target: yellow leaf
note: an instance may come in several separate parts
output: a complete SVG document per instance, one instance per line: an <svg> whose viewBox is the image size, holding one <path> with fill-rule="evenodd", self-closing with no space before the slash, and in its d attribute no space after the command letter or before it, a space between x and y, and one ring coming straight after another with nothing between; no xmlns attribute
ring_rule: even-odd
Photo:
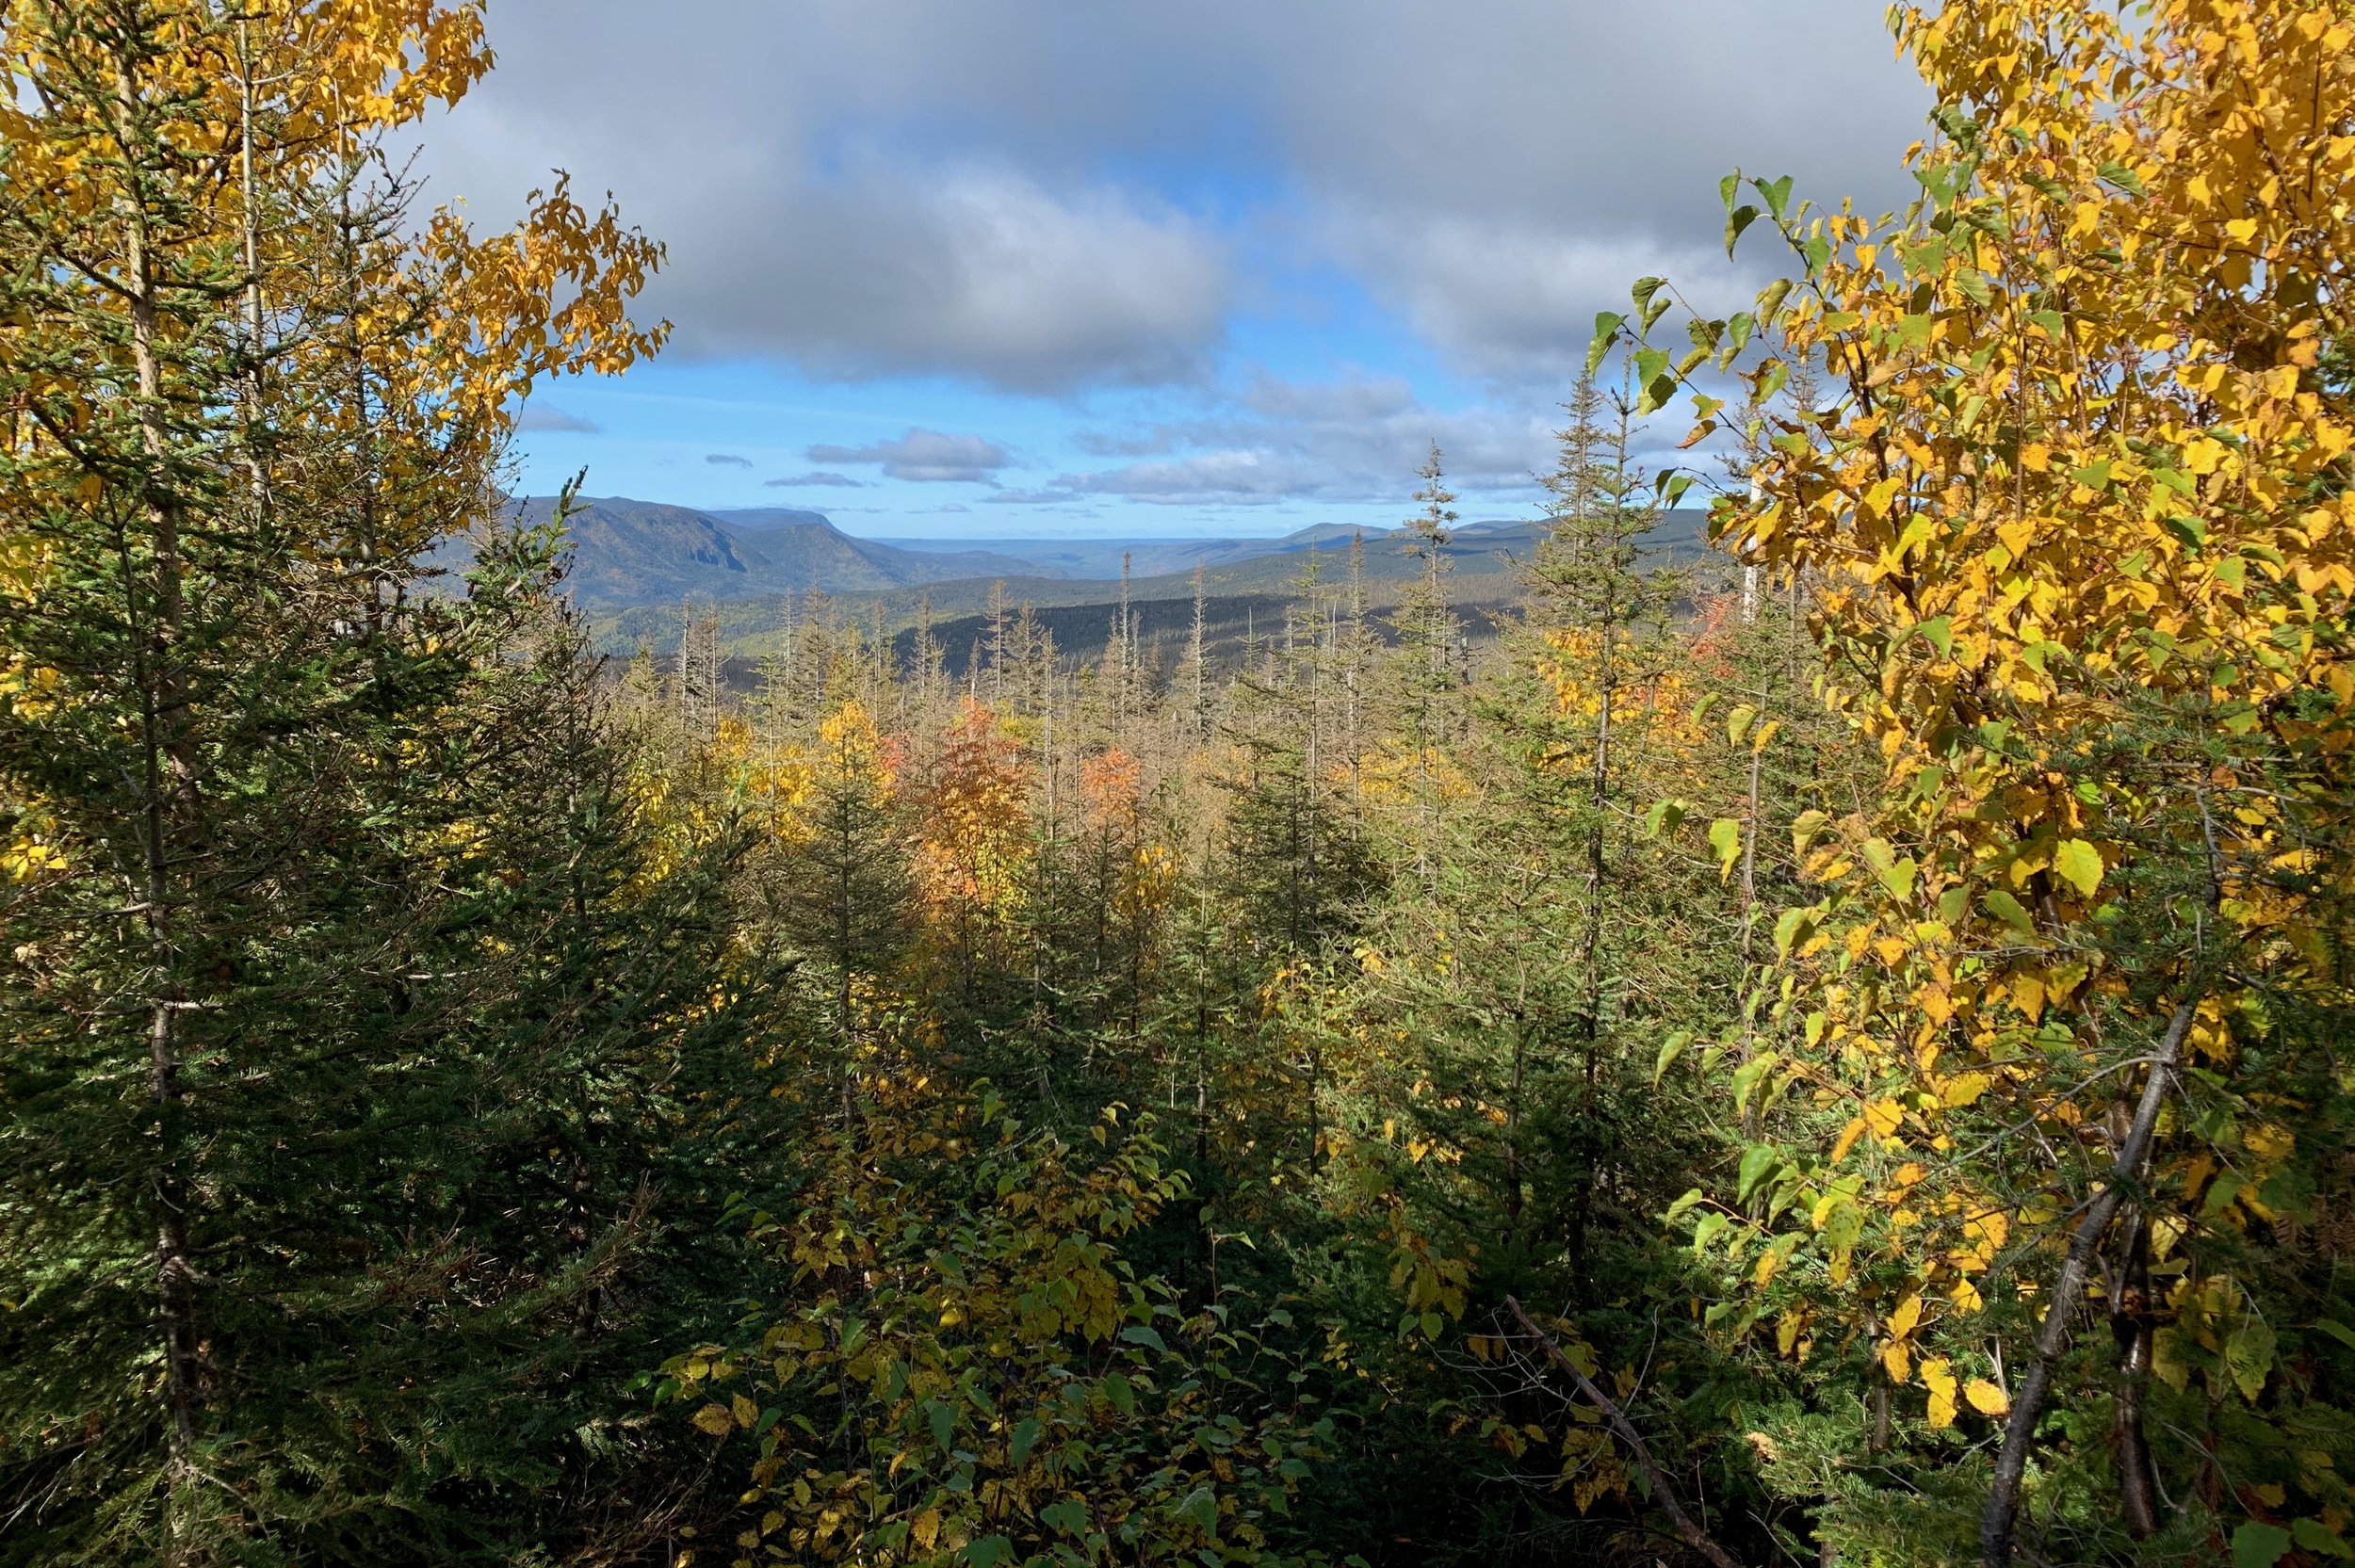
<svg viewBox="0 0 2355 1568"><path fill-rule="evenodd" d="M1922 1380L1929 1391L1927 1420L1932 1429L1942 1429L1952 1425L1956 1416L1957 1381L1950 1371L1947 1358L1933 1358L1923 1362L1921 1367Z"/></svg>
<svg viewBox="0 0 2355 1568"><path fill-rule="evenodd" d="M1876 1138L1892 1137L1902 1123L1903 1107L1894 1098L1885 1098L1869 1104L1865 1108L1863 1115L1869 1128Z"/></svg>
<svg viewBox="0 0 2355 1568"><path fill-rule="evenodd" d="M1923 1308L1922 1297L1917 1294L1908 1296L1892 1313L1889 1321L1889 1332L1893 1338L1902 1340L1911 1335L1921 1319Z"/></svg>
<svg viewBox="0 0 2355 1568"><path fill-rule="evenodd" d="M1910 1354L1907 1346L1899 1342L1890 1342L1883 1345L1881 1358L1886 1370L1892 1382L1903 1383L1910 1379Z"/></svg>
<svg viewBox="0 0 2355 1568"><path fill-rule="evenodd" d="M748 1429L754 1425L758 1415L757 1408L752 1400L740 1394L732 1397L732 1414L738 1425Z"/></svg>
<svg viewBox="0 0 2355 1568"><path fill-rule="evenodd" d="M1985 1093L1991 1082L1990 1075L1979 1072L1971 1072L1957 1075L1946 1081L1941 1095L1942 1104L1951 1108L1957 1108L1969 1106Z"/></svg>
<svg viewBox="0 0 2355 1568"><path fill-rule="evenodd" d="M733 1429L734 1421L729 1408L715 1402L702 1407L692 1418L692 1423L698 1430L714 1436L725 1435Z"/></svg>
<svg viewBox="0 0 2355 1568"><path fill-rule="evenodd" d="M2083 897L2091 897L2098 888L2103 876L2103 865L2100 852L2092 844L2081 839L2069 839L2059 844L2054 853L2053 869L2077 889Z"/></svg>
<svg viewBox="0 0 2355 1568"><path fill-rule="evenodd" d="M1992 1417L2000 1417L2009 1414L2008 1395L2000 1387L1989 1380L1973 1379L1965 1387L1964 1396L1970 1405L1981 1414Z"/></svg>
<svg viewBox="0 0 2355 1568"><path fill-rule="evenodd" d="M1830 1156L1830 1163L1836 1166L1850 1151L1867 1129L1866 1120L1861 1116L1851 1120L1843 1129L1836 1142Z"/></svg>
<svg viewBox="0 0 2355 1568"><path fill-rule="evenodd" d="M912 1524L911 1532L920 1546L928 1550L932 1548L938 1535L941 1522L941 1514L937 1509L927 1509L918 1515Z"/></svg>

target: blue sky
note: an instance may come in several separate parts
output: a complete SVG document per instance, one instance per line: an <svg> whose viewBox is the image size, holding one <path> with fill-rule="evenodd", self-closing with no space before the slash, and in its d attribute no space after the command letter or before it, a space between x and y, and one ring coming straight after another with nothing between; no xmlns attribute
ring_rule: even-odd
<svg viewBox="0 0 2355 1568"><path fill-rule="evenodd" d="M1641 274L1665 273L1712 304L1762 281L1718 251L1716 177L1736 164L1877 206L1904 199L1898 156L1920 124L1920 96L1868 0L1474 0L1445 8L1396 0L1196 0L1185 7L983 0L493 0L498 72L425 135L430 191L494 223L558 167L669 245L670 260L643 305L676 325L671 348L624 378L552 384L527 409L517 454L524 488L544 493L585 466L589 492L707 507L801 507L868 536L1241 536L1403 517L1427 444L1440 442L1469 518L1527 513L1553 416L1593 318Z"/></svg>

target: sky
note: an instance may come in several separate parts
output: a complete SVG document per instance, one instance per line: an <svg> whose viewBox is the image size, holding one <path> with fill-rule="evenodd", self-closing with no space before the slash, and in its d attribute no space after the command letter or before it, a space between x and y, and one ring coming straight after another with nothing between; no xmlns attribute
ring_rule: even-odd
<svg viewBox="0 0 2355 1568"><path fill-rule="evenodd" d="M1892 49L1879 0L492 0L495 72L421 134L429 194L493 227L560 168L669 247L638 314L674 323L665 352L620 378L546 384L521 412L521 485L542 494L585 467L587 493L716 508L811 509L867 537L1254 537L1326 522L1400 522L1436 440L1467 519L1529 515L1594 318L1642 275L1666 275L1703 308L1730 311L1769 275L1763 246L1726 261L1718 179L1730 170L1795 177L1797 192L1881 211L1907 199L1901 154L1919 133L1927 99Z"/></svg>

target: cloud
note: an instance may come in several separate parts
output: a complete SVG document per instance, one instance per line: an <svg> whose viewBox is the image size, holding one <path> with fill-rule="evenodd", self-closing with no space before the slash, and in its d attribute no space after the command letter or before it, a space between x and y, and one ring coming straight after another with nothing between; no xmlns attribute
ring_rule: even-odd
<svg viewBox="0 0 2355 1568"><path fill-rule="evenodd" d="M1455 365L1481 377L1567 385L1578 377L1599 310L1629 311L1628 289L1638 277L1667 277L1706 315L1730 315L1768 280L1729 263L1721 249L1705 244L1666 244L1634 234L1598 238L1564 225L1366 208L1330 217L1328 243L1365 270L1378 291L1412 324L1422 340L1443 346Z"/></svg>
<svg viewBox="0 0 2355 1568"><path fill-rule="evenodd" d="M1041 506L1071 505L1081 498L1075 492L1048 488L1036 490L997 490L980 497L984 503Z"/></svg>
<svg viewBox="0 0 2355 1568"><path fill-rule="evenodd" d="M991 482L996 472L1011 464L1012 457L1004 448L977 435L956 435L913 427L900 438L858 447L821 445L809 447L806 454L811 462L879 466L886 477L919 482Z"/></svg>
<svg viewBox="0 0 2355 1568"><path fill-rule="evenodd" d="M765 488L804 488L807 487L865 488L864 482L837 473L820 470L797 475L773 478L765 481Z"/></svg>
<svg viewBox="0 0 2355 1568"><path fill-rule="evenodd" d="M525 431L583 433L591 434L599 433L601 428L593 422L545 404L527 403L517 416L516 428Z"/></svg>
<svg viewBox="0 0 2355 1568"><path fill-rule="evenodd" d="M1453 488L1514 503L1535 496L1534 473L1551 464L1553 439L1550 409L1480 402L1457 409L1436 408L1420 399L1405 378L1358 373L1319 380L1290 380L1263 373L1252 379L1203 417L1082 444L1083 448L1111 454L1155 453L1148 461L1061 476L1054 488L1069 494L1110 494L1147 502L1258 505L1291 499L1407 503L1419 483L1416 475L1435 440L1441 447Z"/></svg>
<svg viewBox="0 0 2355 1568"><path fill-rule="evenodd" d="M727 453L714 453L706 455L704 460L706 464L721 466L730 466L749 469L755 466L750 460L739 455Z"/></svg>
<svg viewBox="0 0 2355 1568"><path fill-rule="evenodd" d="M1438 15L1420 0L1360 0L1339 25L1332 8L1288 0L1073 8L1055 0L945 8L927 0L702 0L692 27L649 30L629 0L503 0L492 24L502 64L428 141L436 191L485 211L561 165L617 191L625 213L671 246L647 307L677 321L674 354L779 359L820 378L946 376L1017 392L1065 395L1103 385L1199 384L1227 343L1229 316L1304 278L1329 276L1403 316L1426 348L1473 374L1524 379L1555 373L1565 341L1625 294L1619 259L1708 248L1720 224L1715 180L1732 167L1795 175L1799 191L1886 207L1907 199L1897 154L1918 131L1926 95L1892 52L1877 8L1848 0L1497 0Z"/></svg>
<svg viewBox="0 0 2355 1568"><path fill-rule="evenodd" d="M971 509L963 503L950 502L933 509L934 512L945 514L968 513Z"/></svg>

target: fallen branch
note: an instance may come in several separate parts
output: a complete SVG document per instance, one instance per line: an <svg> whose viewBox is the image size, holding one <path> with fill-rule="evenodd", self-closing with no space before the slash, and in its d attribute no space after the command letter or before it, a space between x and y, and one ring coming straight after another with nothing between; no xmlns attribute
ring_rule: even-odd
<svg viewBox="0 0 2355 1568"><path fill-rule="evenodd" d="M1614 1432L1631 1452L1648 1479L1653 1494L1665 1510L1680 1537L1717 1568L1741 1568L1737 1561L1684 1511L1644 1440L1618 1405L1578 1367L1557 1342L1532 1319L1516 1297L1508 1294L1504 1304L1521 1327L1542 1346L1550 1358L1570 1377L1579 1393L1601 1413Z"/></svg>

